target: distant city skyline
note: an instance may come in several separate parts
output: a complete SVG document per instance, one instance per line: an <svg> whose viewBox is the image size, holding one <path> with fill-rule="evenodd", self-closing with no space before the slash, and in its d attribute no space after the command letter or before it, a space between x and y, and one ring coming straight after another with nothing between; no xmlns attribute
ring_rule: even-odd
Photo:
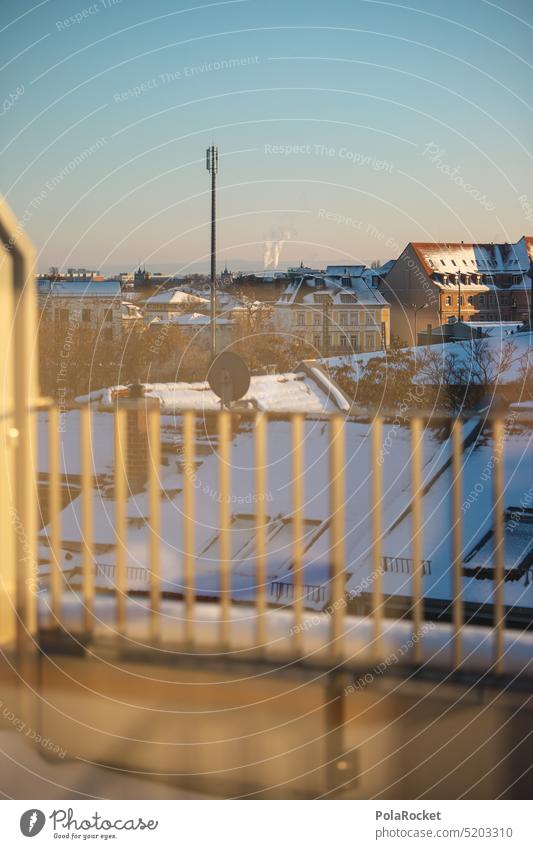
<svg viewBox="0 0 533 849"><path fill-rule="evenodd" d="M155 0L150 5L126 0L47 0L39 1L0 5L5 95L2 111L0 188L37 247L39 271L51 265L129 270L139 264L176 273L209 268L209 182L205 167L205 147L216 142L220 152L218 208L218 266L246 270L281 265L384 261L397 256L409 241L512 242L533 231L532 112L528 99L533 82L530 60L533 10L527 0L507 0L502 6L483 0L422 3L419 8L382 0L334 0L329 5L231 0L178 8L169 0Z"/></svg>

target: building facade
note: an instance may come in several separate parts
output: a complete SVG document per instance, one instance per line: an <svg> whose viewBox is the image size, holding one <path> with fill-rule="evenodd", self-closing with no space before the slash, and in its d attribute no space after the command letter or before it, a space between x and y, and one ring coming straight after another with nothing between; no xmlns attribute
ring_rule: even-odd
<svg viewBox="0 0 533 849"><path fill-rule="evenodd" d="M100 333L103 339L112 339L123 331L125 321L129 324L132 319L138 319L142 316L133 304L123 301L120 281L116 280L97 281L93 280L83 281L60 280L56 281L42 279L38 281L39 307L44 317L52 321L59 330L70 328L88 329Z"/></svg>
<svg viewBox="0 0 533 849"><path fill-rule="evenodd" d="M315 356L325 356L383 350L390 345L390 306L379 290L368 284L364 266L329 266L323 274L294 277L276 302L274 310L274 322L278 331L301 338L312 347Z"/></svg>
<svg viewBox="0 0 533 849"><path fill-rule="evenodd" d="M533 237L524 236L515 244L409 243L379 287L391 305L391 335L402 343L412 345L417 344L419 332L430 333L435 328L452 320L482 322L524 322L529 320L531 299L531 280L528 275L533 256Z"/></svg>

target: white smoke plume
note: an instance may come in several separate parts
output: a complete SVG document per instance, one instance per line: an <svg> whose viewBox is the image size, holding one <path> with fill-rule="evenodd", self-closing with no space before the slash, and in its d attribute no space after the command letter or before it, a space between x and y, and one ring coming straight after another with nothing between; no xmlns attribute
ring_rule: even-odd
<svg viewBox="0 0 533 849"><path fill-rule="evenodd" d="M264 269L273 268L274 270L278 268L282 249L286 241L291 238L291 232L287 230L272 233L270 238L266 240L264 244L263 263Z"/></svg>

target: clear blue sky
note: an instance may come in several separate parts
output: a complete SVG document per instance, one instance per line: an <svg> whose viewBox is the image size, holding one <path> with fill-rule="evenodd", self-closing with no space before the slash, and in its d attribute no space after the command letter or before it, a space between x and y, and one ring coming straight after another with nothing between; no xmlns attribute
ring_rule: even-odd
<svg viewBox="0 0 533 849"><path fill-rule="evenodd" d="M370 0L331 0L327 3L250 0L217 3L125 0L39 0L1 1L0 31L4 101L0 126L1 190L24 223L38 250L41 270L50 264L129 269L138 262L175 271L191 266L207 268L209 185L204 160L206 146L214 141L220 149L219 202L219 265L261 267L268 241L283 240L280 264L383 260L396 255L409 240L513 241L533 228L533 154L533 6L529 0L377 2Z"/></svg>

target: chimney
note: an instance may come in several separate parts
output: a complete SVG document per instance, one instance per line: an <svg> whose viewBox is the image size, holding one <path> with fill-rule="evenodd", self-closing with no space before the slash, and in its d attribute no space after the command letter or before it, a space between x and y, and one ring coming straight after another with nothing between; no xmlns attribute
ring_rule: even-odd
<svg viewBox="0 0 533 849"><path fill-rule="evenodd" d="M127 448L126 453L126 470L128 491L134 494L142 490L148 478L149 448L148 441L148 414L153 409L159 409L160 403L158 398L145 397L144 388L139 382L130 386L128 397L118 399L118 407L126 411Z"/></svg>

